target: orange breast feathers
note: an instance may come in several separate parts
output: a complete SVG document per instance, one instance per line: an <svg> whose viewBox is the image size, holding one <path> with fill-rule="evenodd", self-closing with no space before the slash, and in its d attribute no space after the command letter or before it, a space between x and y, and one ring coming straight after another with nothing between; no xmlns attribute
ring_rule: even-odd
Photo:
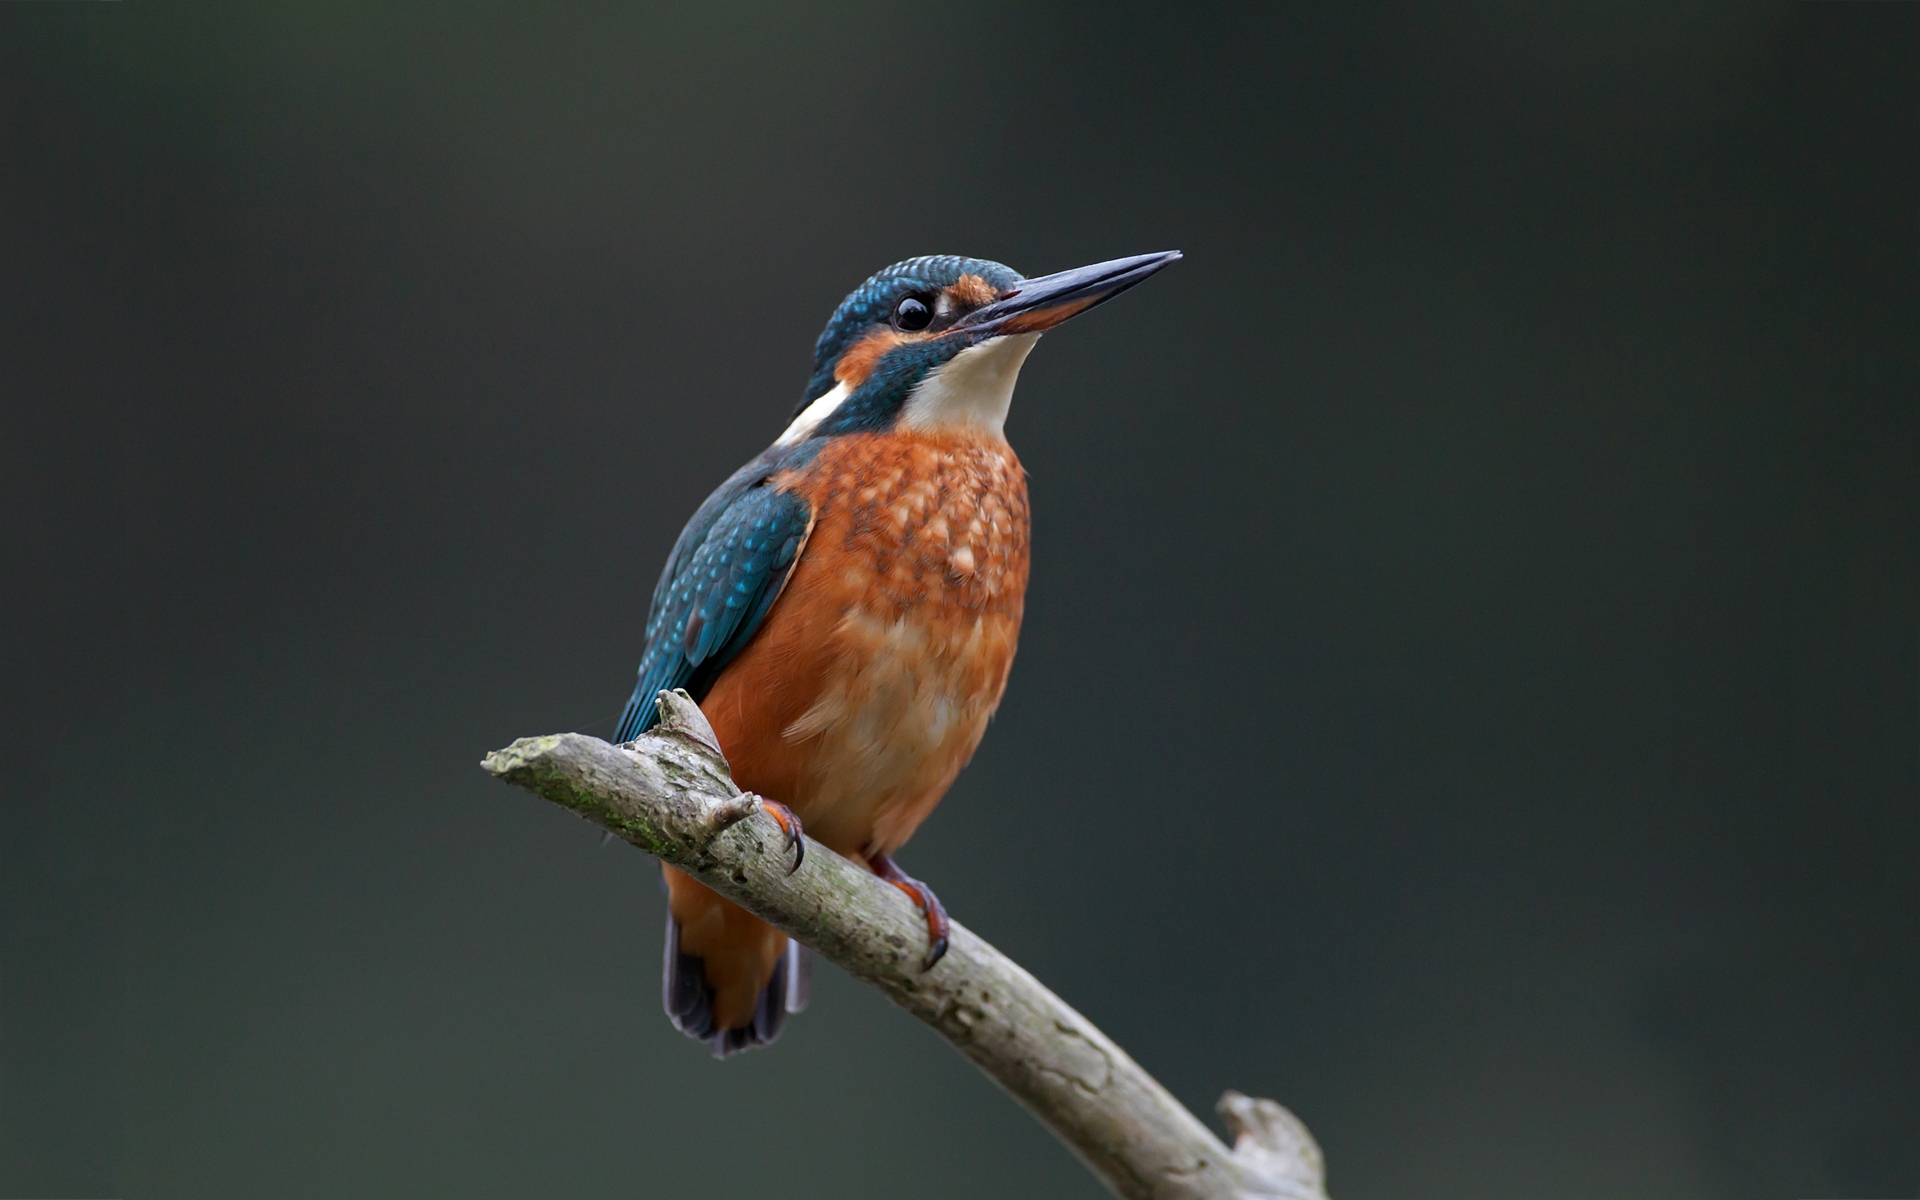
<svg viewBox="0 0 1920 1200"><path fill-rule="evenodd" d="M784 802L799 815L808 833L842 854L890 854L911 836L969 760L1002 696L1015 652L1028 575L1029 515L1024 472L1005 441L989 435L893 432L832 438L810 465L774 481L813 503L815 522L799 562L759 632L716 682L703 704L741 787Z"/></svg>

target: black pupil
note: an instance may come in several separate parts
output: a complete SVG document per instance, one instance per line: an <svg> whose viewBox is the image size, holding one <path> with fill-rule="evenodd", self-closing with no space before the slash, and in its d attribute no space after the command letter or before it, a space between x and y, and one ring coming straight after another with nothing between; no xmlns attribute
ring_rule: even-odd
<svg viewBox="0 0 1920 1200"><path fill-rule="evenodd" d="M925 329L931 322L932 312L924 302L914 297L909 297L900 301L896 308L894 316L895 324L903 330L914 331Z"/></svg>

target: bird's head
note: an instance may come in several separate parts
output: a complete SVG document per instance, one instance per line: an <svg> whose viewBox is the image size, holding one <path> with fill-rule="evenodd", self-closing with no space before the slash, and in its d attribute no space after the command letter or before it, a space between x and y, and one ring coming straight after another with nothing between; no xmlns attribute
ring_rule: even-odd
<svg viewBox="0 0 1920 1200"><path fill-rule="evenodd" d="M1030 280L998 262L955 256L919 257L893 265L872 276L842 302L816 343L814 370L793 422L779 442L786 445L810 438L904 427L929 431L968 428L1000 436L1020 366L1042 332L1124 291L1181 257L1176 251L1118 259Z"/></svg>

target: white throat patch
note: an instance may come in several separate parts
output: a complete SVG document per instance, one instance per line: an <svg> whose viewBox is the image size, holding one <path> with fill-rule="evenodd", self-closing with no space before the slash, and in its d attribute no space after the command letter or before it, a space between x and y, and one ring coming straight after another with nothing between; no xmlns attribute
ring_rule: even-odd
<svg viewBox="0 0 1920 1200"><path fill-rule="evenodd" d="M849 390L843 382L807 405L774 444L780 446L794 445L803 440L847 398Z"/></svg>
<svg viewBox="0 0 1920 1200"><path fill-rule="evenodd" d="M957 428L972 428L1004 438L1004 423L1021 366L1041 334L1037 333L1003 335L962 351L923 379L906 400L899 419L899 427L928 432Z"/></svg>

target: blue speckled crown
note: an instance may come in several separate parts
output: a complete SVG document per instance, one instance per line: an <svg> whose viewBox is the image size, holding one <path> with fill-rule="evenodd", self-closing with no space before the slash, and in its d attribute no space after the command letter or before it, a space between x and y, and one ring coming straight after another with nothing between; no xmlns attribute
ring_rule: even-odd
<svg viewBox="0 0 1920 1200"><path fill-rule="evenodd" d="M950 285L966 274L978 274L998 291L1022 280L1023 276L998 262L960 256L943 255L912 258L883 269L849 294L840 305L816 342L814 371L800 403L801 408L835 387L834 368L841 354L858 333L872 324L886 320L901 297L916 292L933 292Z"/></svg>

